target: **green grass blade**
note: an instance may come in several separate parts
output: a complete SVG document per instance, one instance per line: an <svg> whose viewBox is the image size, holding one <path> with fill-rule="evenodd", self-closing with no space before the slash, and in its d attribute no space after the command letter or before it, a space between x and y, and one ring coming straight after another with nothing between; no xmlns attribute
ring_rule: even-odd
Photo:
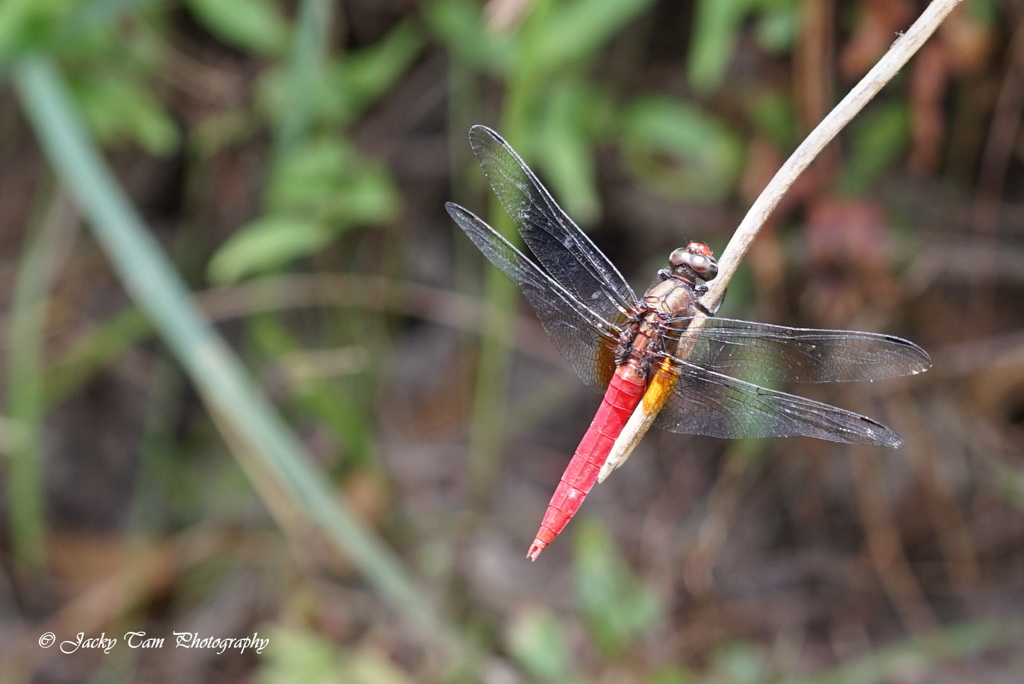
<svg viewBox="0 0 1024 684"><path fill-rule="evenodd" d="M9 328L7 408L12 422L12 437L8 456L9 462L8 494L10 503L12 545L15 557L23 566L36 566L44 561L46 528L44 503L45 499L42 458L43 432L46 409L44 382L46 375L43 357L45 330L45 312L53 276L61 259L62 245L70 241L67 228L76 222L69 214L66 198L57 197L37 233L28 235L18 270L13 294Z"/></svg>
<svg viewBox="0 0 1024 684"><path fill-rule="evenodd" d="M294 31L288 65L288 106L283 111L274 142L274 156L277 161L305 138L312 115L309 104L313 99L311 90L317 87L318 73L323 67L326 52L332 12L331 4L326 0L308 0L301 4Z"/></svg>
<svg viewBox="0 0 1024 684"><path fill-rule="evenodd" d="M113 177L83 127L59 74L48 60L36 56L17 64L14 83L27 115L50 161L76 198L95 235L132 298L152 320L157 331L189 375L228 440L250 453L289 497L362 572L366 578L394 608L445 645L468 655L459 637L427 601L392 553L357 520L340 495L329 487L328 479L311 465L311 459L218 334L206 323L184 284Z"/></svg>

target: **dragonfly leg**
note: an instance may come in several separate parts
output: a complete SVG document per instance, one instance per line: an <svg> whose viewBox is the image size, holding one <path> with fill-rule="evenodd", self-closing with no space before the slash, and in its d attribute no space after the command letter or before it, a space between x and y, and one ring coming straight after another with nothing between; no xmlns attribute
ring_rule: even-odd
<svg viewBox="0 0 1024 684"><path fill-rule="evenodd" d="M619 336L619 342L615 351L615 362L617 366L622 366L628 361L632 354L635 341L639 331L639 322L633 322L623 328Z"/></svg>
<svg viewBox="0 0 1024 684"><path fill-rule="evenodd" d="M728 290L724 292L718 302L713 309L709 309L699 301L699 298L706 294L708 290L707 286L701 285L696 288L696 292L698 299L696 303L697 308L703 313L711 317L715 316L720 309L725 299L725 295Z"/></svg>

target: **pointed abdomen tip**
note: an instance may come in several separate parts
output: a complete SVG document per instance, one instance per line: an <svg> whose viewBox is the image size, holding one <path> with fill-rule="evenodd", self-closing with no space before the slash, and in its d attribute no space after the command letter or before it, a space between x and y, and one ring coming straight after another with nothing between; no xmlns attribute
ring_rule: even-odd
<svg viewBox="0 0 1024 684"><path fill-rule="evenodd" d="M538 539L535 539L528 552L527 556L531 561L535 561L539 556L546 546L546 543Z"/></svg>

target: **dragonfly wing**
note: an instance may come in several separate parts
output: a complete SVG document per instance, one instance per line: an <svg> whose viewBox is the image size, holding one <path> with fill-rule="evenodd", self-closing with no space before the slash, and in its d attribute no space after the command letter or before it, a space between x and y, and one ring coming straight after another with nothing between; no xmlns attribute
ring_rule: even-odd
<svg viewBox="0 0 1024 684"><path fill-rule="evenodd" d="M805 329L721 318L707 318L702 327L670 334L688 344L693 341L693 351L684 360L721 373L753 382L775 381L814 382L867 381L922 373L931 366L931 358L922 348L911 342L895 336L857 331Z"/></svg>
<svg viewBox="0 0 1024 684"><path fill-rule="evenodd" d="M512 217L525 242L547 272L566 289L593 311L608 319L632 309L637 300L636 295L616 268L559 206L536 176L503 138L494 131L484 126L472 126L469 134L471 145L493 190L508 214Z"/></svg>
<svg viewBox="0 0 1024 684"><path fill-rule="evenodd" d="M491 263L517 286L531 305L554 345L586 385L598 391L603 391L614 370L613 351L618 339L618 329L544 272L488 224L461 206L447 202L446 210Z"/></svg>
<svg viewBox="0 0 1024 684"><path fill-rule="evenodd" d="M669 431L726 438L806 436L835 442L893 447L899 447L903 442L892 430L870 418L826 404L786 393L769 389L721 374L684 361L679 361L674 368L678 375L669 398L653 424Z"/></svg>

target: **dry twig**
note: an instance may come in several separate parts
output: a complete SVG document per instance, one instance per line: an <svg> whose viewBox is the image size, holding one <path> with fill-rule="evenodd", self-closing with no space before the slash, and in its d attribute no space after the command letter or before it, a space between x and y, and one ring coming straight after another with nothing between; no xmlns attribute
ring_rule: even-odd
<svg viewBox="0 0 1024 684"><path fill-rule="evenodd" d="M803 141L778 171L749 209L720 258L718 276L708 284L708 291L702 299L704 306L713 311L717 308L728 284L759 231L782 198L798 177L833 139L899 71L920 48L961 0L933 0L915 23L895 40L888 51L878 62ZM620 434L598 479L602 481L625 461L653 422L654 415L645 411L642 401ZM699 315L690 325L691 332L702 327L703 316ZM682 358L688 355L689 350L681 350Z"/></svg>

